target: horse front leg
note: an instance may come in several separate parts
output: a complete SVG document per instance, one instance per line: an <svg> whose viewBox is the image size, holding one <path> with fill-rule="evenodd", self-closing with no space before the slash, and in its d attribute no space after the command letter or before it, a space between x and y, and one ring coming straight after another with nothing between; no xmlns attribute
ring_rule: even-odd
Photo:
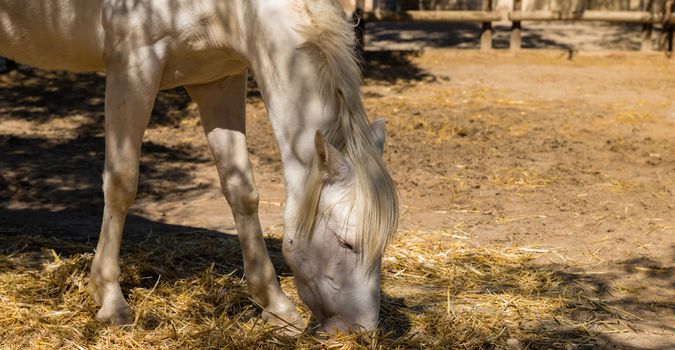
<svg viewBox="0 0 675 350"><path fill-rule="evenodd" d="M223 192L232 210L242 250L247 287L254 301L263 307L263 318L278 326L283 327L290 333L294 333L304 328L304 322L295 310L295 306L281 289L266 247L258 214L258 193L254 180L247 148L245 122L246 72L209 84L186 87L193 100L197 103L208 143L214 157Z"/></svg>
<svg viewBox="0 0 675 350"><path fill-rule="evenodd" d="M107 65L107 73L105 107L105 163L103 175L103 186L105 206L99 240L91 269L89 289L96 303L101 306L96 316L96 320L118 324L130 324L132 320L132 313L124 298L119 283L120 268L118 262L123 228L127 212L136 195L138 179L140 150L144 131L147 126L160 81L161 63L149 48L126 54L117 54Z"/></svg>

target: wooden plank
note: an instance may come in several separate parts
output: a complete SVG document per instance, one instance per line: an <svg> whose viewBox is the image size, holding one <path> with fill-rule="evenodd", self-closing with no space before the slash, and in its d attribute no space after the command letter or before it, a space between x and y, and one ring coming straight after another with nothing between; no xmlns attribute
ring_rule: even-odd
<svg viewBox="0 0 675 350"><path fill-rule="evenodd" d="M502 19L501 14L493 11L404 11L400 19L407 20L433 22L487 22L498 21Z"/></svg>
<svg viewBox="0 0 675 350"><path fill-rule="evenodd" d="M597 21L618 22L641 23L652 23L655 19L651 13L646 11L602 11L588 10L584 12L579 20L588 21Z"/></svg>
<svg viewBox="0 0 675 350"><path fill-rule="evenodd" d="M512 21L556 21L560 20L583 21L597 21L612 22L635 23L654 23L659 21L659 18L654 16L649 12L645 11L606 11L586 10L578 18L568 18L566 13L550 11L513 11L509 13L508 18Z"/></svg>
<svg viewBox="0 0 675 350"><path fill-rule="evenodd" d="M561 19L560 13L546 10L542 10L540 11L513 11L508 13L508 19L512 21L552 21Z"/></svg>

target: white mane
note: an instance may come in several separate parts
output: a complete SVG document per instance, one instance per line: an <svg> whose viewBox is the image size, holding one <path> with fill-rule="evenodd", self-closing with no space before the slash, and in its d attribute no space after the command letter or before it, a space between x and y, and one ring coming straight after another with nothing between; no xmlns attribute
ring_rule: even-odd
<svg viewBox="0 0 675 350"><path fill-rule="evenodd" d="M331 128L326 136L328 142L343 152L353 166L355 191L354 196L354 212L357 216L356 248L360 253L367 266L374 270L397 226L398 218L398 196L392 179L387 171L375 146L373 133L366 118L361 99L361 71L353 49L355 44L352 26L346 20L341 8L331 1L304 0L305 7L311 19L310 25L299 30L307 42L300 48L311 55L318 64L323 96L326 100L334 100L338 117L337 123ZM300 208L303 215L298 216L298 233L310 238L317 220L317 210L320 194L326 179L320 172L317 164L313 164L307 183L307 191Z"/></svg>

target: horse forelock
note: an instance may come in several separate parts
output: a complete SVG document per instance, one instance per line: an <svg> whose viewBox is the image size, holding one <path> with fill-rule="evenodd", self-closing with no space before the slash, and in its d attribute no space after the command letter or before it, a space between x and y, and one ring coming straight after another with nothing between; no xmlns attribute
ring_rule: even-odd
<svg viewBox="0 0 675 350"><path fill-rule="evenodd" d="M360 91L361 73L359 62L353 51L355 43L352 26L334 1L304 0L306 10L310 17L310 24L298 30L305 40L302 49L318 64L317 68L322 88L321 92L325 101L335 101L334 105L337 115L337 122L326 133L327 141L343 152L351 164L354 174L354 212L357 216L356 227L356 249L372 273L396 230L398 220L398 197L392 178L386 169L374 143L374 134L370 127L363 108ZM300 206L301 213L298 217L297 232L310 241L318 218L318 207L321 194L327 179L314 159L306 183L306 191Z"/></svg>

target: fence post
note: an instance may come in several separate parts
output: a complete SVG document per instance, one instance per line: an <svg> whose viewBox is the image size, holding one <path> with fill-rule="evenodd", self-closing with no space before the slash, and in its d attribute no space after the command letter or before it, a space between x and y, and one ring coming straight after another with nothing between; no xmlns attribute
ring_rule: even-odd
<svg viewBox="0 0 675 350"><path fill-rule="evenodd" d="M652 50L652 37L653 23L643 23L642 26L641 47L641 51L648 51ZM652 14L653 0L647 0L643 4L643 11L646 11Z"/></svg>
<svg viewBox="0 0 675 350"><path fill-rule="evenodd" d="M658 50L663 50L672 52L673 48L673 26L670 22L670 18L674 8L675 8L675 0L665 0L663 3L663 12L664 14L662 20L662 31L660 37L658 41Z"/></svg>
<svg viewBox="0 0 675 350"><path fill-rule="evenodd" d="M669 6L665 14L666 18L666 22L667 36L666 50L671 53L673 52L674 36L674 27L670 20L672 13L675 8L675 0L666 0L666 6Z"/></svg>
<svg viewBox="0 0 675 350"><path fill-rule="evenodd" d="M642 28L641 47L641 51L650 51L652 48L652 40L651 42L652 35L652 31L653 25L650 23L643 23Z"/></svg>
<svg viewBox="0 0 675 350"><path fill-rule="evenodd" d="M521 21L513 21L512 23L510 40L510 44L509 46L510 50L520 50L522 46L521 37ZM522 7L522 0L513 0L513 11L520 11Z"/></svg>
<svg viewBox="0 0 675 350"><path fill-rule="evenodd" d="M493 31L491 22L482 22L481 39L481 50L488 50L492 49L492 37ZM492 0L482 0L482 10L488 12L492 10Z"/></svg>

